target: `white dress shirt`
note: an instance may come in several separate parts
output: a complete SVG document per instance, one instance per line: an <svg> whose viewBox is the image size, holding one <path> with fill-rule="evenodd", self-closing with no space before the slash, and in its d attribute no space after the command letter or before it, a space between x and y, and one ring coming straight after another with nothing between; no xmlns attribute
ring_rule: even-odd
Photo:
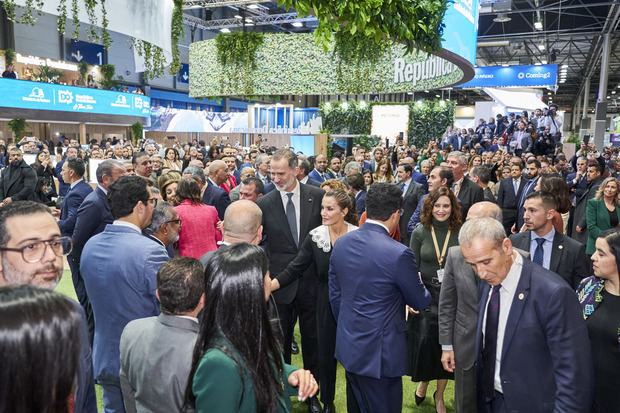
<svg viewBox="0 0 620 413"><path fill-rule="evenodd" d="M365 223L369 223L377 225L383 227L388 234L389 236L390 232L389 229L383 224L380 222L375 220L369 219L368 218L365 222Z"/></svg>
<svg viewBox="0 0 620 413"><path fill-rule="evenodd" d="M114 220L113 222L113 226L114 225L124 226L132 229L140 233L142 233L142 232L139 227L129 222L125 221L118 220Z"/></svg>
<svg viewBox="0 0 620 413"><path fill-rule="evenodd" d="M292 200L295 210L296 219L297 233L298 244L301 244L302 240L299 239L300 227L300 186L296 181L295 186L292 192L293 193ZM286 213L286 207L289 199L286 191L277 189L280 193L285 213Z"/></svg>
<svg viewBox="0 0 620 413"><path fill-rule="evenodd" d="M533 261L538 244L536 238L542 238L546 240L543 244L543 262L542 266L546 269L549 269L550 265L551 256L553 251L553 242L556 231L553 226L550 231L546 234L540 237L533 231L530 232L530 256Z"/></svg>
<svg viewBox="0 0 620 413"><path fill-rule="evenodd" d="M309 176L307 175L301 180L298 181L303 184L307 184L307 182L309 178Z"/></svg>
<svg viewBox="0 0 620 413"><path fill-rule="evenodd" d="M512 303L521 274L522 270L523 259L519 253L513 250L513 263L499 290L500 296L500 311L498 323L494 384L495 390L503 393L502 388L500 375L501 365L501 357L506 326ZM490 288L484 309L482 329L483 335L483 341L486 325L486 310L493 290Z"/></svg>
<svg viewBox="0 0 620 413"><path fill-rule="evenodd" d="M404 188L403 186L401 197L404 197L407 192L412 180L412 178L409 178L408 180L404 182L400 182L400 184L404 184Z"/></svg>

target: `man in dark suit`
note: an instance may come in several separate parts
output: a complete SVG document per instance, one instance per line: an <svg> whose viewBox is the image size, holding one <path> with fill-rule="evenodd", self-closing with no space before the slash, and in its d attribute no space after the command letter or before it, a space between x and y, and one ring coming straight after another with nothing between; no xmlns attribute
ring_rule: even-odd
<svg viewBox="0 0 620 413"><path fill-rule="evenodd" d="M67 158L64 163L61 171L61 175L64 181L71 186L63 202L58 223L63 236L72 236L76 223L78 210L84 199L93 191L90 185L84 181L85 165L81 158ZM71 262L70 263L73 273L73 268Z"/></svg>
<svg viewBox="0 0 620 413"><path fill-rule="evenodd" d="M449 248L446 258L445 270L439 298L439 341L442 347L442 363L445 370L454 373L455 387L455 413L461 413L475 412L477 405L475 367L476 324L478 311L477 306L478 301L477 297L478 279L470 265L465 262L459 246ZM467 220L485 217L490 217L500 222L502 218L501 209L494 203L484 201L475 204L469 209Z"/></svg>
<svg viewBox="0 0 620 413"><path fill-rule="evenodd" d="M143 231L143 235L147 238L163 246L167 252L170 259L174 258L175 252L174 253L173 243L178 241L179 237L179 232L181 228L181 220L173 205L165 201L159 201L153 211L151 222Z"/></svg>
<svg viewBox="0 0 620 413"><path fill-rule="evenodd" d="M526 172L529 179L525 185L520 195L517 210L517 218L513 233L518 233L524 225L523 215L524 211L523 206L526 198L530 193L534 192L540 176L541 162L531 156L526 163Z"/></svg>
<svg viewBox="0 0 620 413"><path fill-rule="evenodd" d="M309 173L311 172L311 168L310 164L307 160L303 159L298 159L299 172L297 178L299 182L306 185L310 185L319 188L321 183L309 177Z"/></svg>
<svg viewBox="0 0 620 413"><path fill-rule="evenodd" d="M587 172L587 178L588 184L586 189L582 196L577 199L575 207L572 211L569 221L569 226L571 230L569 236L583 244L587 244L588 234L586 219L586 209L587 201L594 198L600 185L603 180L602 175L603 170L599 163L593 162L588 165Z"/></svg>
<svg viewBox="0 0 620 413"><path fill-rule="evenodd" d="M326 156L322 154L318 154L315 159L314 165L314 169L308 174L308 177L313 180L319 182L319 184L329 179L333 179L332 173L327 172L327 160Z"/></svg>
<svg viewBox="0 0 620 413"><path fill-rule="evenodd" d="M192 364L193 349L199 330L198 315L204 306L204 270L202 265L192 257L180 257L163 264L157 274L157 287L156 294L160 304L161 313L157 316L138 319L129 322L123 330L120 341L120 381L126 413L145 411L179 412L183 411L185 391Z"/></svg>
<svg viewBox="0 0 620 413"><path fill-rule="evenodd" d="M397 185L401 191L403 199L402 207L403 213L400 218L399 222L400 238L401 242L406 246L409 246L410 235L407 229L407 225L412 215L416 209L422 196L424 195L425 190L423 185L413 180L412 176L413 170L410 164L401 162L397 168L397 177L398 181Z"/></svg>
<svg viewBox="0 0 620 413"><path fill-rule="evenodd" d="M224 189L219 186L226 181L228 174L228 169L225 163L221 160L217 160L212 162L209 168L209 176L207 180L203 195L203 202L207 205L214 206L217 210L219 219L223 220L225 211L230 203L230 198Z"/></svg>
<svg viewBox="0 0 620 413"><path fill-rule="evenodd" d="M483 165L479 165L473 167L470 172L469 176L471 180L483 189L484 201L496 203L497 201L490 188L489 189L489 184L491 176L491 173L489 168Z"/></svg>
<svg viewBox="0 0 620 413"><path fill-rule="evenodd" d="M303 242L309 231L319 226L322 222L320 214L322 198L324 193L321 189L299 183L296 178L299 169L297 156L289 149L282 149L275 152L271 160L271 178L277 189L258 199L256 203L262 211L262 221L265 247L270 257L270 275L273 280L297 254L299 245ZM300 280L273 293L278 310L283 338L282 343L285 361L290 364L295 310L299 316L304 365L305 369L311 370L316 377L318 365L316 327L316 282L311 265ZM309 403L309 411L320 412L321 408L317 398L312 397Z"/></svg>
<svg viewBox="0 0 620 413"><path fill-rule="evenodd" d="M530 252L530 258L538 264L564 278L573 289L577 289L579 282L589 273L586 264L585 246L578 242L556 231L552 223L554 212L557 207L555 197L551 194L539 192L534 192L527 196L524 206L524 220L527 231L509 236L513 246Z"/></svg>
<svg viewBox="0 0 620 413"><path fill-rule="evenodd" d="M367 196L367 221L360 229L344 235L336 243L332 251L329 274L329 296L332 309L337 322L337 331L335 356L345 368L347 379L353 394L347 393L347 399L354 397L362 412L402 412L402 376L407 372L406 325L404 309L406 304L418 312L427 307L431 296L417 276L418 270L412 250L393 239L389 235L399 223L403 195L396 185L385 183L372 184Z"/></svg>
<svg viewBox="0 0 620 413"><path fill-rule="evenodd" d="M78 152L77 148L73 147L68 147L65 152L62 160L56 164L55 169L57 177L58 177L59 185L58 195L61 197L64 197L69 189L69 184L64 182L62 178L61 173L62 167L67 158L74 157L78 157Z"/></svg>
<svg viewBox="0 0 620 413"><path fill-rule="evenodd" d="M517 124L517 129L512 135L512 140L510 146L514 148L514 152L516 156L520 156L524 153L531 152L533 145L533 141L530 132L526 130L526 126L524 122L520 121Z"/></svg>
<svg viewBox="0 0 620 413"><path fill-rule="evenodd" d="M464 175L468 168L467 158L461 151L453 151L448 155L447 160L448 165L452 170L454 177L454 184L452 185L452 189L457 198L461 201L461 214L463 218L467 218L467 213L469 209L474 203L483 201L484 197L483 190Z"/></svg>
<svg viewBox="0 0 620 413"><path fill-rule="evenodd" d="M512 177L503 179L500 183L498 191L497 203L502 210L503 220L502 222L507 234L511 234L511 229L516 222L517 216L518 201L526 183L526 179L522 175L521 165L518 163L512 163L510 167Z"/></svg>
<svg viewBox="0 0 620 413"><path fill-rule="evenodd" d="M576 162L576 172L571 173L566 177L566 181L569 187L570 191L570 197L571 201L575 206L576 200L580 199L583 194L586 190L588 185L587 176L587 162L585 157L579 157Z"/></svg>
<svg viewBox="0 0 620 413"><path fill-rule="evenodd" d="M346 179L348 186L349 184L350 192L355 197L357 214L359 218L366 209L366 195L365 184L364 179L362 174L355 172L347 175Z"/></svg>
<svg viewBox="0 0 620 413"><path fill-rule="evenodd" d="M77 297L84 310L88 323L91 345L94 337L94 319L91 306L85 288L83 279L79 271L81 253L87 241L95 235L103 231L106 225L111 224L113 220L107 200L107 192L110 185L126 173L123 163L117 160L109 159L101 163L96 170L98 185L96 189L88 194L78 209L72 237L73 241L73 249L68 259L72 264L72 278Z"/></svg>
<svg viewBox="0 0 620 413"><path fill-rule="evenodd" d="M461 151L464 145L468 145L469 142L466 137L462 135L458 128L456 128L454 134L448 138L448 144L452 145L454 151Z"/></svg>
<svg viewBox="0 0 620 413"><path fill-rule="evenodd" d="M513 249L511 241L506 237L502 224L491 218L478 218L466 222L459 231L459 242L463 256L483 282L479 283L479 298L476 349L478 412L585 412L591 409L592 402L593 380L591 353L587 328L574 290L556 274L524 258Z"/></svg>
<svg viewBox="0 0 620 413"><path fill-rule="evenodd" d="M23 161L23 155L19 148L12 148L9 153L8 165L2 169L0 176L0 207L6 205L11 202L21 200L33 200L35 188L37 181L37 175L35 170Z"/></svg>

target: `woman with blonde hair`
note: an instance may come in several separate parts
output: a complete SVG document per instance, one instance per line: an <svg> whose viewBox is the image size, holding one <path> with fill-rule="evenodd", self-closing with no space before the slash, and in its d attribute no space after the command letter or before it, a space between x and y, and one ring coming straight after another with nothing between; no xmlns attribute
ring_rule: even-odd
<svg viewBox="0 0 620 413"><path fill-rule="evenodd" d="M394 183L394 178L390 160L386 158L382 158L377 165L375 171L373 175L373 181L378 183L385 182L390 183Z"/></svg>
<svg viewBox="0 0 620 413"><path fill-rule="evenodd" d="M594 253L596 240L601 233L609 229L618 227L620 220L620 181L614 177L607 177L601 184L594 198L587 201L586 208L586 220L588 231L588 238L586 246L586 255L590 256Z"/></svg>
<svg viewBox="0 0 620 413"><path fill-rule="evenodd" d="M169 171L169 172L161 175L158 179L158 186L163 200L171 203L176 206L176 192L178 181L182 178L177 172Z"/></svg>

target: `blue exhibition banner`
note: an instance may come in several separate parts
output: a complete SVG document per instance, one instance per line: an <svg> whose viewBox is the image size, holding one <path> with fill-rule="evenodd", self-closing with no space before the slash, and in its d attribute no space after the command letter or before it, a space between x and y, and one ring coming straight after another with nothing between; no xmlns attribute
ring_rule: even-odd
<svg viewBox="0 0 620 413"><path fill-rule="evenodd" d="M71 40L71 52L69 58L69 60L80 63L81 62L86 62L92 65L102 65L107 63L106 53L103 45L96 44L82 41Z"/></svg>
<svg viewBox="0 0 620 413"><path fill-rule="evenodd" d="M178 73L178 75L177 80L182 83L189 83L189 64L182 64L182 67Z"/></svg>
<svg viewBox="0 0 620 413"><path fill-rule="evenodd" d="M95 89L37 82L0 78L0 107L6 107L39 110L49 110L71 112L104 114L146 117L150 117L150 98L142 95Z"/></svg>
<svg viewBox="0 0 620 413"><path fill-rule="evenodd" d="M470 81L457 87L518 87L541 86L554 86L557 82L557 74L558 68L557 64L548 64L546 65L533 65L501 66L475 67L475 77Z"/></svg>
<svg viewBox="0 0 620 413"><path fill-rule="evenodd" d="M443 21L444 25L442 47L443 48L464 58L473 65L475 65L477 42L479 0L454 0L449 2Z"/></svg>

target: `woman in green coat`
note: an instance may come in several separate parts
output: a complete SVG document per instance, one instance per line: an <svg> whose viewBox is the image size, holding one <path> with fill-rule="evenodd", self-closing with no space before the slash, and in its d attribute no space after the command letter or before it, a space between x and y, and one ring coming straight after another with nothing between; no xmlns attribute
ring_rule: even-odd
<svg viewBox="0 0 620 413"><path fill-rule="evenodd" d="M267 302L270 296L271 282L269 275L267 257L260 247L244 243L238 243L219 249L210 260L205 271L205 292L206 300L199 335L195 345L191 371L186 392L186 400L189 406L195 407L197 412L252 412L279 413L291 411L290 396L297 396L301 401L313 396L318 390L317 382L308 370L301 370L284 363L267 311Z"/></svg>
<svg viewBox="0 0 620 413"><path fill-rule="evenodd" d="M604 180L599 187L594 198L587 201L586 208L586 218L588 233L588 238L586 248L586 254L589 256L595 252L595 244L596 240L601 233L611 228L617 227L620 222L620 181L612 176Z"/></svg>

